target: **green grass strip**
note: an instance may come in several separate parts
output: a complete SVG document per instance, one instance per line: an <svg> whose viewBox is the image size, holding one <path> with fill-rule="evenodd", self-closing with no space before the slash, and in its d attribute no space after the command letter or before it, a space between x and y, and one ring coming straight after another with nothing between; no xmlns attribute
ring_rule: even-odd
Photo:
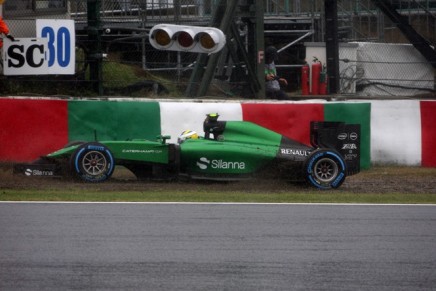
<svg viewBox="0 0 436 291"><path fill-rule="evenodd" d="M44 191L38 190L11 190L5 189L0 191L0 201L35 201L104 202L213 202L260 203L370 203L393 204L436 204L436 194L405 194L401 193L363 194L323 191L318 191L299 193L270 193L266 194L260 193L224 192L188 191L161 191L109 192L74 190L69 190L65 191L57 190Z"/></svg>

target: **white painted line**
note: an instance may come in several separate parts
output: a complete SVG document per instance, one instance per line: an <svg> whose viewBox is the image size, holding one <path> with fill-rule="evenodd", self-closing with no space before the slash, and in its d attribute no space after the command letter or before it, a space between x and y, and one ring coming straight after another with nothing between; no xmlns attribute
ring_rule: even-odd
<svg viewBox="0 0 436 291"><path fill-rule="evenodd" d="M371 203L260 203L238 202L104 202L82 201L0 201L0 204L129 204L136 205L134 204L142 205L140 204L149 205L244 205L251 206L249 205L278 206L300 205L307 206L425 206L436 207L436 204L393 204L385 203L381 204Z"/></svg>

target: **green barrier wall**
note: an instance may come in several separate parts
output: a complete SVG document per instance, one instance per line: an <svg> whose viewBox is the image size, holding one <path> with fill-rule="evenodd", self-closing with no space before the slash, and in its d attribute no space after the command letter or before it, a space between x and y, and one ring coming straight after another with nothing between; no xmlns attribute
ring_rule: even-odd
<svg viewBox="0 0 436 291"><path fill-rule="evenodd" d="M324 105L324 117L326 121L343 121L347 123L354 124L361 124L361 169L369 169L371 164L371 133L370 129L371 109L371 103L329 103Z"/></svg>
<svg viewBox="0 0 436 291"><path fill-rule="evenodd" d="M155 140L157 135L161 133L160 110L158 102L137 102L97 101L70 101L68 104L68 115L69 141L90 141L95 140L94 132L96 132L98 140L116 140L139 139L146 139Z"/></svg>

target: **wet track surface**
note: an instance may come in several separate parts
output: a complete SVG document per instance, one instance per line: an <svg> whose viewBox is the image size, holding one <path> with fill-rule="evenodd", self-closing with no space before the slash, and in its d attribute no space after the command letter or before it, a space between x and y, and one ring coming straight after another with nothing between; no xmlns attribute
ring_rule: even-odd
<svg viewBox="0 0 436 291"><path fill-rule="evenodd" d="M183 204L57 204L0 203L0 290L434 290L436 283L436 206L273 205Z"/></svg>

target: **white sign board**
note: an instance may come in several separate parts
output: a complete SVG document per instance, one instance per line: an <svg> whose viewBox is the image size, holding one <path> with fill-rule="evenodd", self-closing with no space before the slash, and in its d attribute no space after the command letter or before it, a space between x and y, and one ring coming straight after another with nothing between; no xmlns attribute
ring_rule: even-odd
<svg viewBox="0 0 436 291"><path fill-rule="evenodd" d="M6 38L4 39L3 56L3 65L4 75L31 75L48 74L49 70L48 63L46 60L47 39L23 38L17 39L13 42Z"/></svg>
<svg viewBox="0 0 436 291"><path fill-rule="evenodd" d="M41 75L48 74L71 75L75 73L75 28L73 20L55 19L36 19L36 38L16 38L14 42L4 38L3 59L4 75Z"/></svg>
<svg viewBox="0 0 436 291"><path fill-rule="evenodd" d="M71 75L75 73L75 29L74 20L56 19L36 19L36 34L38 38L47 38L47 49L48 53L47 58L49 70L49 74L58 74Z"/></svg>

